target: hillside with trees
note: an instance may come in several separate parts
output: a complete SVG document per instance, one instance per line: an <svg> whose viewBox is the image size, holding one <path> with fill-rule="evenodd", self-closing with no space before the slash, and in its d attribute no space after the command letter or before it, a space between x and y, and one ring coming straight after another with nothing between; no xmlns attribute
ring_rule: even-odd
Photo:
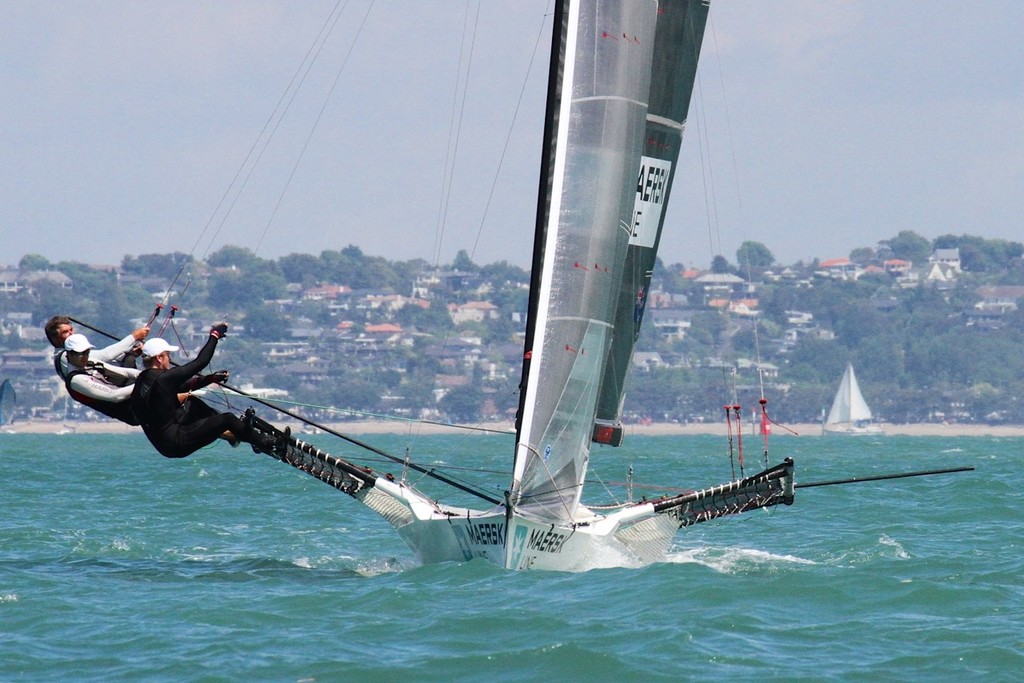
<svg viewBox="0 0 1024 683"><path fill-rule="evenodd" d="M64 392L54 378L40 326L52 315L65 312L97 329L122 335L147 320L158 302L167 304L154 326L159 328L171 306L177 307L163 334L186 349L197 349L211 321L228 319L233 329L216 362L231 371L233 383L285 392L290 405L316 416L383 415L471 422L509 419L517 403L529 272L510 263L476 264L462 251L451 263L436 267L424 260L392 261L363 253L358 247L265 259L242 247L225 246L202 261L181 253L125 256L117 267L50 261L33 253L0 271L0 376L16 383L23 416L55 410ZM781 265L763 243L747 241L735 253L735 264L718 255L707 270L658 262L625 407L627 421L720 421L723 404L740 403L749 414L763 392L772 415L781 423L818 422L847 363L855 365L864 394L879 420L894 423L943 421L1024 424L1024 355L1018 350L1024 326L1024 245L966 235L944 235L932 241L906 230L877 245L855 249L845 258Z"/></svg>

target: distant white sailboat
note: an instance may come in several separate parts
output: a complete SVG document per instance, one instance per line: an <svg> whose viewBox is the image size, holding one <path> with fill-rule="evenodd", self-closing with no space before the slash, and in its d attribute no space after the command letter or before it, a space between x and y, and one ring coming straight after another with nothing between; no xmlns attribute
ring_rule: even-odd
<svg viewBox="0 0 1024 683"><path fill-rule="evenodd" d="M872 422L873 418L872 413L860 390L852 364L848 364L837 391L827 418L823 426L824 431L828 433L859 435L881 435L885 432L880 426Z"/></svg>

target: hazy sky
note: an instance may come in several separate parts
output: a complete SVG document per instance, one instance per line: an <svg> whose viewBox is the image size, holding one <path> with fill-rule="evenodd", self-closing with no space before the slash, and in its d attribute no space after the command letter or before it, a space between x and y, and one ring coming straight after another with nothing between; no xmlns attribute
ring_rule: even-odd
<svg viewBox="0 0 1024 683"><path fill-rule="evenodd" d="M359 245L368 255L447 261L463 248L480 264L504 259L527 266L534 215L550 22L548 0L350 0L281 123L273 115L336 3L240 0L160 2L0 0L0 264L14 264L27 253L97 264L119 263L123 255L182 251L200 258L228 243L247 247L268 258ZM908 229L930 238L953 232L1024 241L1024 1L885 0L831 1L714 0L661 254L664 261L706 266L718 252L732 261L742 240L760 240L783 262L842 256ZM260 134L269 120L275 133L264 148Z"/></svg>

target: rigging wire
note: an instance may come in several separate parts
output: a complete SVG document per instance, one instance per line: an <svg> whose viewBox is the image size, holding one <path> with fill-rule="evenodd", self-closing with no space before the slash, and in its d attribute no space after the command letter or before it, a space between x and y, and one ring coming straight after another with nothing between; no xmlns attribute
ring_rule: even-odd
<svg viewBox="0 0 1024 683"><path fill-rule="evenodd" d="M701 163L701 176L704 189L704 199L707 222L709 251L712 257L721 254L721 233L718 219L717 204L715 200L714 179L711 163L711 153L707 125L708 118L706 112L700 68L695 74L695 88L696 100L699 110L696 117L697 128L696 135Z"/></svg>
<svg viewBox="0 0 1024 683"><path fill-rule="evenodd" d="M715 60L722 96L725 129L731 156L737 206L739 217L741 238L746 236L746 221L739 173L739 169L731 123L731 113L728 100L724 73L721 60ZM752 329L761 401L765 399L764 371L760 346L758 317L754 315ZM738 265L745 268L748 283L753 281L753 272L750 256L749 245L746 250L740 250L739 257L746 262ZM715 56L720 54L713 18L709 13L710 33L715 46ZM745 244L746 240L742 239L741 244Z"/></svg>
<svg viewBox="0 0 1024 683"><path fill-rule="evenodd" d="M513 133L524 98L539 46L545 33L545 28L549 14L545 12L540 23L531 56L514 109L504 144L501 151L485 204L479 227L470 254L471 260L475 254L478 245L488 216L490 207L506 155L509 148Z"/></svg>
<svg viewBox="0 0 1024 683"><path fill-rule="evenodd" d="M348 0L338 0L328 15L280 97L219 200L189 252L189 258L184 261L166 291L162 303L166 303L174 287L185 272L186 268L223 208L223 213L215 231L210 237L203 258L212 247L270 143L314 64L321 53L324 45L348 4ZM182 293L187 290L192 281L190 276Z"/></svg>
<svg viewBox="0 0 1024 683"><path fill-rule="evenodd" d="M435 233L434 251L432 257L435 270L439 267L441 247L446 229L447 214L452 188L452 183L461 135L462 122L465 110L469 79L472 68L472 62L480 10L479 1L472 31L469 27L470 2L467 0L463 23L462 36L456 78L452 94L452 104L448 135ZM467 57L467 34L469 38L469 52ZM465 76L463 79L463 67L465 59ZM458 100L461 92L461 102Z"/></svg>
<svg viewBox="0 0 1024 683"><path fill-rule="evenodd" d="M277 214L298 169L308 149L313 136L340 81L353 51L364 28L370 13L373 8L373 1L368 6L356 30L346 53L331 85L324 99L291 170L257 243L256 251L258 251Z"/></svg>

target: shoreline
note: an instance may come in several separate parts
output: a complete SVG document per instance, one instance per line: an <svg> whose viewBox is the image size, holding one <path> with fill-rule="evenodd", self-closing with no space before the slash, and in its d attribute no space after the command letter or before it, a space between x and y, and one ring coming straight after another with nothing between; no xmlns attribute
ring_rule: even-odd
<svg viewBox="0 0 1024 683"><path fill-rule="evenodd" d="M924 423L920 424L881 424L886 436L1007 437L1024 437L1024 425L943 424ZM0 434L127 434L139 432L138 428L113 421L34 421L18 422L0 427ZM330 423L323 425L334 431L345 434L412 434L421 435L444 434L467 434L466 428L411 421L365 420ZM728 436L729 432L726 424L686 424L657 423L644 425L628 424L624 426L626 436L662 436L703 435ZM807 437L822 436L821 424L812 423L774 426L772 438ZM513 427L507 423L488 423L481 426L485 434L504 431L511 433ZM281 421L280 426L289 425L296 434L309 431L304 424L293 421ZM743 435L748 438L760 436L751 432L751 424L745 424ZM844 438L838 434L833 438Z"/></svg>

